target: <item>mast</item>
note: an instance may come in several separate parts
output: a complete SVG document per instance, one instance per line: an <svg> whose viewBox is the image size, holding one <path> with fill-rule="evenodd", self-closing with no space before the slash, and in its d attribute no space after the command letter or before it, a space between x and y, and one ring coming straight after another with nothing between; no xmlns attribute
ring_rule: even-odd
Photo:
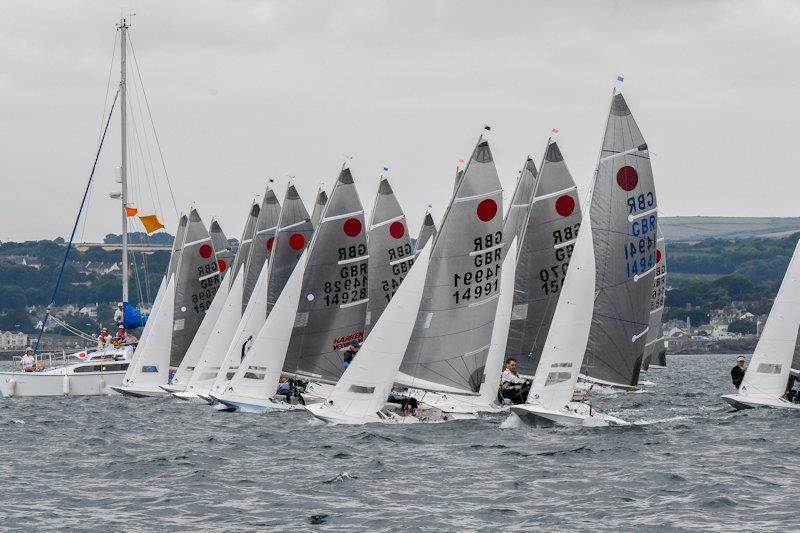
<svg viewBox="0 0 800 533"><path fill-rule="evenodd" d="M126 50L128 22L123 17L117 27L121 33L120 37L121 59L121 71L119 89L120 94L121 126L121 203L122 225L122 302L128 302L128 246L127 209L127 115L126 92Z"/></svg>

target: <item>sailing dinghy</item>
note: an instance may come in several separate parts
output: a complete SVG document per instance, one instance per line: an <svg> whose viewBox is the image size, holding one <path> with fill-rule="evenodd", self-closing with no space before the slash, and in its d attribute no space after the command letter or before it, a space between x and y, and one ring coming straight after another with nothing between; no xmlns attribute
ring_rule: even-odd
<svg viewBox="0 0 800 533"><path fill-rule="evenodd" d="M231 251L226 237L217 220L212 220L209 232L217 263L222 281L214 297L210 307L206 313L184 357L169 384L160 387L168 392L176 392L184 390L194 371L204 348L212 332L228 294L229 283L224 279L231 260Z"/></svg>
<svg viewBox="0 0 800 533"><path fill-rule="evenodd" d="M367 295L367 250L363 210L349 169L345 168L340 173L309 247L293 273L270 314L232 378L221 392L212 392L211 396L231 409L248 412L263 412L267 410L297 408L274 397L282 368L285 375L322 384L335 384L343 372L343 352L353 340L362 340L366 313Z"/></svg>
<svg viewBox="0 0 800 533"><path fill-rule="evenodd" d="M576 240L582 217L576 186L559 147L555 140L549 138L521 235L514 287L514 300L511 321L505 355L516 359L518 372L524 376L532 377L535 373L544 344L563 285Z"/></svg>
<svg viewBox="0 0 800 533"><path fill-rule="evenodd" d="M222 299L214 305L219 306L217 318L214 323L213 329L204 345L194 371L182 391L170 391L175 397L186 400L198 398L197 392L207 392L218 372L220 358L219 351L224 353L230 341L231 331L239 322L241 315L241 306L244 295L244 281L247 262L260 211L259 204L255 201L250 204L237 252L229 268L229 272L220 290L225 292Z"/></svg>
<svg viewBox="0 0 800 533"><path fill-rule="evenodd" d="M615 91L613 95L600 155L590 196L589 212L593 234L592 240L596 258L595 298L591 329L582 368L582 377L591 383L633 391L638 382L649 325L650 296L657 267L657 230L658 208L648 147L622 94Z"/></svg>
<svg viewBox="0 0 800 533"><path fill-rule="evenodd" d="M798 242L753 355L737 393L723 395L721 398L737 410L759 407L794 409L800 409L800 404L790 402L784 396L786 390L800 330L800 251L800 242Z"/></svg>
<svg viewBox="0 0 800 533"><path fill-rule="evenodd" d="M117 392L134 397L154 396L167 393L160 387L168 383L170 368L178 366L186 353L222 281L210 235L196 209L192 209L189 215L176 268L167 285L166 293L152 322L153 330L148 336L143 350L138 350L133 364L128 367L121 386L111 387Z"/></svg>

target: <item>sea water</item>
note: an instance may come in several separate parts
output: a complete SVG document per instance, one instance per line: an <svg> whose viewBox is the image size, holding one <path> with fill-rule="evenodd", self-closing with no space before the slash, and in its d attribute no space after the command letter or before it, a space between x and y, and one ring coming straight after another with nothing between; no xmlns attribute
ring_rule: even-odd
<svg viewBox="0 0 800 533"><path fill-rule="evenodd" d="M800 528L800 446L800 416L795 412L772 410L731 411L718 395L733 391L729 375L735 356L669 356L669 368L648 371L646 379L656 384L637 394L594 394L594 405L635 424L620 428L499 428L507 416L489 416L473 421L402 426L325 426L302 411L257 415L227 413L169 398L132 399L123 397L0 399L0 530L63 531L444 530L786 530Z"/></svg>

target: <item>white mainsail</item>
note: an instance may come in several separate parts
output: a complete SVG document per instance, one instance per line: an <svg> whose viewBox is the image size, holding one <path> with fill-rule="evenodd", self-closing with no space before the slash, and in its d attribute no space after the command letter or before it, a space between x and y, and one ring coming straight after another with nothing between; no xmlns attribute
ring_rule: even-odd
<svg viewBox="0 0 800 533"><path fill-rule="evenodd" d="M358 424L382 421L388 419L382 412L413 331L417 313L423 294L432 245L428 244L421 252L404 281L398 289L357 355L337 383L329 397L323 403L305 406L311 413L324 420L331 422Z"/></svg>
<svg viewBox="0 0 800 533"><path fill-rule="evenodd" d="M800 409L800 404L791 403L782 398L785 393L800 328L800 241L795 249L765 325L737 394L722 396L725 400L736 408L762 406Z"/></svg>
<svg viewBox="0 0 800 533"><path fill-rule="evenodd" d="M307 263L308 251L305 251L295 268L269 316L263 324L252 343L252 348L245 356L229 381L225 382L219 391L212 391L212 396L222 403L245 409L249 406L262 408L268 404L271 397L275 394L285 355L290 342Z"/></svg>

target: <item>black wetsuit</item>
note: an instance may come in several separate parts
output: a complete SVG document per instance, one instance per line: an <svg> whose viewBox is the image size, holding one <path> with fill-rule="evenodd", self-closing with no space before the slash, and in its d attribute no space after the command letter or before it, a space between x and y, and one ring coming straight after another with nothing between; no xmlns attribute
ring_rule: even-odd
<svg viewBox="0 0 800 533"><path fill-rule="evenodd" d="M739 388L745 375L745 369L741 368L737 365L731 369L731 374L732 382L737 389Z"/></svg>
<svg viewBox="0 0 800 533"><path fill-rule="evenodd" d="M344 358L343 363L346 363L347 365L342 364L344 368L348 368L347 367L353 360L357 353L358 352L351 349L349 349L344 352Z"/></svg>

